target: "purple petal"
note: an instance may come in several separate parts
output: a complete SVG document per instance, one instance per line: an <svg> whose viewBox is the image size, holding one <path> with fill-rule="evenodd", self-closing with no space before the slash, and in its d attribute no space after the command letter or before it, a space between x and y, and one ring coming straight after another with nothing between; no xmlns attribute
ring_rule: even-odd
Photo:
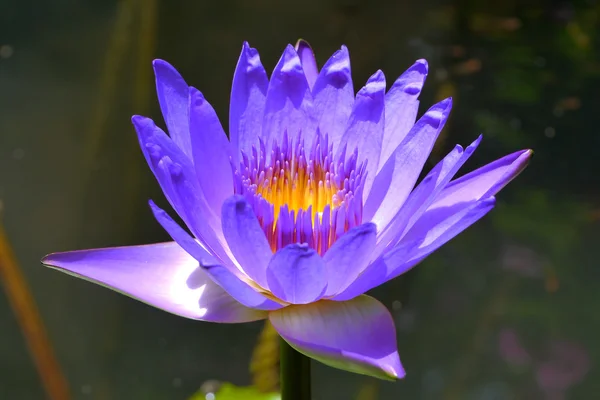
<svg viewBox="0 0 600 400"><path fill-rule="evenodd" d="M157 127L150 119L138 116L133 116L132 121L138 133L141 148L149 165L152 170L171 205L194 234L210 251L214 255L229 266L232 265L227 247L222 232L220 217L211 210L199 186L192 163L164 132Z"/></svg>
<svg viewBox="0 0 600 400"><path fill-rule="evenodd" d="M163 210L150 199L149 205L157 221L178 245L194 258L202 264L218 264L218 262L212 254L198 243Z"/></svg>
<svg viewBox="0 0 600 400"><path fill-rule="evenodd" d="M273 254L265 235L250 205L243 196L235 195L225 201L222 208L222 222L224 235L234 256L246 274L263 288L268 289L266 274L267 266Z"/></svg>
<svg viewBox="0 0 600 400"><path fill-rule="evenodd" d="M301 61L302 67L304 71L308 84L311 89L313 88L319 74L318 68L314 53L311 47L307 41L301 39L295 44L295 49Z"/></svg>
<svg viewBox="0 0 600 400"><path fill-rule="evenodd" d="M328 284L325 296L332 296L343 290L356 279L365 268L371 260L372 254L375 247L377 233L375 224L367 223L351 229L336 241L330 249L325 254L323 258L326 264L328 277Z"/></svg>
<svg viewBox="0 0 600 400"><path fill-rule="evenodd" d="M261 134L263 121L267 90L269 82L266 72L261 63L258 51L245 42L242 49L234 75L231 94L229 124L229 132L233 153L235 165L238 165L241 150L246 154L252 154L252 145L258 146L258 139Z"/></svg>
<svg viewBox="0 0 600 400"><path fill-rule="evenodd" d="M172 182L173 174L177 173L178 175L183 176L185 180L190 182L190 189L195 197L200 195L200 189L197 184L197 180L192 162L174 142L159 128L154 123L151 119L139 116L132 116L132 122L138 134L140 146L149 166L153 172L171 205L184 220L188 226L192 229L189 218L187 218L186 211L188 204L182 203ZM164 168L167 163L171 166L176 164L178 171L174 171L175 168Z"/></svg>
<svg viewBox="0 0 600 400"><path fill-rule="evenodd" d="M408 233L401 240L397 246L379 258L373 263L343 292L332 299L338 301L346 301L362 294L404 273L416 265L430 254L459 234L465 229L477 221L491 210L496 200L492 197L485 200L462 205L452 208L442 209L432 212L428 211L422 216Z"/></svg>
<svg viewBox="0 0 600 400"><path fill-rule="evenodd" d="M380 256L364 270L362 272L349 286L331 299L335 301L346 301L354 299L372 289L379 286L387 281L389 269L384 259Z"/></svg>
<svg viewBox="0 0 600 400"><path fill-rule="evenodd" d="M323 295L327 286L326 265L316 251L310 248L305 244L290 244L274 254L267 268L267 274L268 286L272 293L280 299L293 304L305 304L313 302L321 298Z"/></svg>
<svg viewBox="0 0 600 400"><path fill-rule="evenodd" d="M367 175L364 185L364 197L368 194L378 166L385 124L384 104L386 84L383 72L378 71L369 78L364 87L358 92L348 124L348 127L342 138L336 158L340 156L341 152L346 148L347 154L351 154L358 148L357 166L367 160Z"/></svg>
<svg viewBox="0 0 600 400"><path fill-rule="evenodd" d="M202 265L213 280L240 303L248 307L255 309L272 311L280 309L284 306L264 296L248 284L242 281L237 277L227 268L221 265Z"/></svg>
<svg viewBox="0 0 600 400"><path fill-rule="evenodd" d="M300 59L292 46L288 45L273 72L268 88L262 132L262 136L268 150L276 139L281 145L281 139L286 131L293 143L297 143L301 133L306 147L310 148L316 134L312 117L313 102L312 95L305 76Z"/></svg>
<svg viewBox="0 0 600 400"><path fill-rule="evenodd" d="M66 273L104 286L171 313L189 318L222 323L247 322L266 318L266 312L245 307L236 301L212 281L193 258L174 242L149 245L99 249L50 254L43 259L42 263Z"/></svg>
<svg viewBox="0 0 600 400"><path fill-rule="evenodd" d="M434 200L455 174L468 159L478 146L482 138L481 136L463 151L462 146L458 145L441 161L435 166L409 196L407 200L393 219L378 237L378 249L375 254L380 254L388 245L401 236L413 225Z"/></svg>
<svg viewBox="0 0 600 400"><path fill-rule="evenodd" d="M375 179L371 193L367 199L362 220L375 222L380 230L385 228L401 207L412 190L437 138L443 127L449 115L452 103L451 99L447 99L430 108L413 127L403 142L399 145L378 174Z"/></svg>
<svg viewBox="0 0 600 400"><path fill-rule="evenodd" d="M349 55L347 48L343 45L326 63L320 72L313 88L314 104L314 111L320 133L324 135L328 135L329 140L333 145L334 153L338 148L342 137L346 129L352 110L354 103L354 92L351 75L351 69Z"/></svg>
<svg viewBox="0 0 600 400"><path fill-rule="evenodd" d="M391 279L407 271L409 264L411 268L415 260L421 260L466 229L492 210L495 205L495 199L493 196L476 202L458 204L454 206L434 209L426 211L400 241L399 245L383 256L390 269L387 279Z"/></svg>
<svg viewBox="0 0 600 400"><path fill-rule="evenodd" d="M347 302L322 301L306 305L290 306L269 314L269 319L282 338L298 351L327 365L337 368L389 380L401 379L405 376L397 351L396 334L393 318L387 309L378 301L368 296L362 296Z"/></svg>
<svg viewBox="0 0 600 400"><path fill-rule="evenodd" d="M385 105L386 113L385 130L382 143L381 154L379 161L379 168L381 168L392 154L397 147L404 139L415 123L419 105L418 98L428 73L428 66L426 60L421 59L417 61L395 81L385 97Z"/></svg>
<svg viewBox="0 0 600 400"><path fill-rule="evenodd" d="M467 202L487 197L494 195L498 192L521 172L522 172L527 165L533 153L531 150L523 150L506 156L482 167L451 182L440 194L431 208L448 206L460 202Z"/></svg>
<svg viewBox="0 0 600 400"><path fill-rule="evenodd" d="M212 106L206 101L201 92L194 88L190 88L190 102L189 107L190 123L195 171L202 190L208 203L216 213L220 212L223 201L233 194L233 178L230 159L231 155L230 144L217 116Z"/></svg>
<svg viewBox="0 0 600 400"><path fill-rule="evenodd" d="M245 306L252 308L264 310L273 310L281 308L281 305L267 298L258 292L255 288L251 286L252 282L246 277L239 273L235 274L232 270L218 264L218 261L196 242L174 221L168 215L168 214L159 208L152 202L149 202L151 207L157 220L161 225L177 243L199 262L201 266L208 274L213 281L221 287L233 298Z"/></svg>
<svg viewBox="0 0 600 400"><path fill-rule="evenodd" d="M170 136L177 146L192 160L192 149L188 119L188 85L174 67L165 61L158 59L153 61L153 65L155 74L157 94L163 116L165 120Z"/></svg>

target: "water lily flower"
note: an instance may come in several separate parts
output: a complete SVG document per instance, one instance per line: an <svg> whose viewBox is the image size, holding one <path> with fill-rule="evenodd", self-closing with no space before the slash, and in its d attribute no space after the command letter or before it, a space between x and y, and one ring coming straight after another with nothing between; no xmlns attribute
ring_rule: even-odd
<svg viewBox="0 0 600 400"><path fill-rule="evenodd" d="M416 185L424 165L451 111L451 98L435 104L416 121L420 93L429 69L425 60L418 60L387 89L383 72L377 70L355 96L347 47L340 47L319 70L310 45L300 40L296 46L288 45L269 78L262 65L257 50L244 43L235 71L231 93L228 136L209 102L168 63L159 59L153 62L158 97L169 136L150 119L138 115L132 118L143 154L169 202L191 234L151 201L154 216L174 241L165 243L50 254L41 261L46 265L102 285L169 312L192 319L223 323L240 323L268 318L281 337L298 351L333 367L386 379L397 379L405 376L397 350L396 332L391 314L380 302L364 293L404 273L494 208L495 194L525 168L532 151L518 151L456 179L455 175L479 145L481 136L465 149L458 144Z"/></svg>

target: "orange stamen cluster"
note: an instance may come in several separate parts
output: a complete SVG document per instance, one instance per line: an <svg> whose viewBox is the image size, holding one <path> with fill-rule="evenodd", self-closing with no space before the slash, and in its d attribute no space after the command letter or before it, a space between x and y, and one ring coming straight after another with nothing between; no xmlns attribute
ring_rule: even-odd
<svg viewBox="0 0 600 400"><path fill-rule="evenodd" d="M357 152L345 162L343 153L336 164L333 155L333 146L328 146L327 138L317 137L310 150L306 152L302 143L292 143L285 134L281 147L276 142L266 158L265 146L261 143L260 151L254 149L251 156L244 155L239 169L235 171L235 192L244 195L250 202L274 252L290 243L307 243L323 255L339 236L349 229L361 223L362 215L362 203L361 199L364 165L356 166Z"/></svg>

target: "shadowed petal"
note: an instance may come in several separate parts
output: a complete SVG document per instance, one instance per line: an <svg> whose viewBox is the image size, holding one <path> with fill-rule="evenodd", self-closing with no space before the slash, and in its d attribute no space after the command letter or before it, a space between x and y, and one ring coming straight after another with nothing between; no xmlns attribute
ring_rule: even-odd
<svg viewBox="0 0 600 400"><path fill-rule="evenodd" d="M270 313L268 318L282 338L298 351L330 366L383 379L392 380L403 378L405 374L400 362L397 350L395 326L391 314L380 302L368 296L361 296L350 301L344 302L321 301L307 305L295 305Z"/></svg>
<svg viewBox="0 0 600 400"><path fill-rule="evenodd" d="M307 41L301 39L295 44L295 49L301 61L302 66L309 86L312 89L319 74L318 68L314 53L311 47Z"/></svg>
<svg viewBox="0 0 600 400"><path fill-rule="evenodd" d="M193 233L210 251L214 255L229 267L233 265L222 231L220 217L213 212L200 188L192 163L164 132L154 124L152 120L144 117L134 116L132 121L138 133L141 148L148 163L171 205Z"/></svg>
<svg viewBox="0 0 600 400"><path fill-rule="evenodd" d="M192 160L192 150L189 126L188 109L188 85L182 77L172 65L165 61L158 59L153 61L154 73L155 73L157 94L162 113L170 135L175 144Z"/></svg>
<svg viewBox="0 0 600 400"><path fill-rule="evenodd" d="M214 281L237 300L245 306L261 310L275 310L280 309L285 306L267 298L258 292L254 288L243 282L226 268L220 265L202 265Z"/></svg>
<svg viewBox="0 0 600 400"><path fill-rule="evenodd" d="M495 197L490 197L484 200L468 203L463 203L450 207L446 207L428 210L423 214L415 224L402 238L398 246L383 256L391 268L388 279L398 276L407 270L399 265L407 265L416 260L420 260L433 252L466 229L492 210L495 205Z"/></svg>
<svg viewBox="0 0 600 400"><path fill-rule="evenodd" d="M300 59L292 46L288 45L273 72L268 88L262 132L262 137L268 150L276 139L280 143L284 133L287 132L289 138L296 143L301 134L306 147L310 148L316 134L312 114L313 104L312 95L305 76Z"/></svg>
<svg viewBox="0 0 600 400"><path fill-rule="evenodd" d="M274 254L267 268L267 279L269 288L275 296L287 302L294 304L306 304L315 301L323 296L327 285L326 267L323 261L316 251L310 248L305 244L290 244Z"/></svg>
<svg viewBox="0 0 600 400"><path fill-rule="evenodd" d="M190 158L186 157L182 150L158 127L154 123L151 119L140 116L132 116L132 122L137 132L140 145L142 151L150 168L153 172L171 205L184 220L190 229L194 230L190 219L186 214L186 210L189 205L178 196L176 189L173 184L173 175L177 173L184 181L189 181L190 187L190 196L195 197L201 196L201 192L198 185L193 164ZM172 168L167 168L167 164Z"/></svg>
<svg viewBox="0 0 600 400"><path fill-rule="evenodd" d="M318 129L322 135L328 135L329 140L333 145L334 155L338 148L342 137L347 127L354 103L354 92L351 74L351 69L348 49L343 45L340 50L336 51L333 55L326 63L321 70L313 88L314 104L314 111L315 117L318 123Z"/></svg>
<svg viewBox="0 0 600 400"><path fill-rule="evenodd" d="M436 165L410 194L405 203L400 209L396 215L388 225L378 237L378 242L376 254L380 254L390 243L394 243L400 237L411 227L432 203L460 168L465 163L481 142L482 136L479 136L476 140L463 151L462 147L458 145L445 157Z"/></svg>
<svg viewBox="0 0 600 400"><path fill-rule="evenodd" d="M231 94L229 122L229 138L231 142L234 161L234 165L238 165L241 150L246 154L251 154L253 144L258 146L258 139L261 134L267 90L269 82L266 72L261 63L258 51L250 47L248 43L244 42L234 75Z"/></svg>
<svg viewBox="0 0 600 400"><path fill-rule="evenodd" d="M439 195L431 207L432 208L449 206L459 202L467 202L495 195L499 191L520 173L527 165L533 153L531 150L523 150L511 154L486 165L459 178L449 183Z"/></svg>
<svg viewBox="0 0 600 400"><path fill-rule="evenodd" d="M217 260L208 253L201 245L196 242L174 221L169 217L167 213L150 201L150 205L157 220L161 225L174 240L193 257L198 261L214 282L224 289L227 293L239 302L247 307L265 310L274 310L282 307L282 306L260 294L257 290L250 286L251 281L246 277L238 273L236 274L229 269L219 264Z"/></svg>
<svg viewBox="0 0 600 400"><path fill-rule="evenodd" d="M268 288L266 274L267 266L273 254L265 235L250 205L243 196L235 195L225 201L222 208L222 222L224 235L234 256L246 274L263 288Z"/></svg>
<svg viewBox="0 0 600 400"><path fill-rule="evenodd" d="M221 323L247 322L266 318L266 312L245 307L236 301L210 279L198 265L198 261L193 258L174 242L140 246L120 247L50 254L43 259L42 263L66 273L104 286L171 313L189 318Z"/></svg>
<svg viewBox="0 0 600 400"><path fill-rule="evenodd" d="M219 262L207 249L197 242L182 228L163 210L159 207L151 200L148 201L149 205L157 221L178 245L194 258L202 264L218 264Z"/></svg>
<svg viewBox="0 0 600 400"><path fill-rule="evenodd" d="M333 297L331 300L338 301L348 301L362 295L372 289L379 286L387 281L387 276L390 268L381 255L371 264L345 289L340 293Z"/></svg>
<svg viewBox="0 0 600 400"><path fill-rule="evenodd" d="M225 199L233 194L233 178L230 159L231 153L230 144L213 107L206 101L201 92L194 88L190 88L190 102L189 106L190 128L195 170L201 188L207 201L215 213L220 213L222 203Z"/></svg>
<svg viewBox="0 0 600 400"><path fill-rule="evenodd" d="M379 228L384 229L401 207L412 190L437 138L443 127L449 115L452 103L451 99L446 99L430 108L413 127L405 139L397 148L377 175L373 184L373 188L365 204L363 220L376 223Z"/></svg>
<svg viewBox="0 0 600 400"><path fill-rule="evenodd" d="M361 272L366 268L372 256L376 241L376 226L370 222L351 229L335 242L331 248L326 252L323 258L327 266L328 282L327 290L324 296L331 296L336 294L343 290L356 279Z"/></svg>
<svg viewBox="0 0 600 400"><path fill-rule="evenodd" d="M395 81L385 97L385 105L386 113L385 130L382 143L381 154L379 161L379 168L381 168L406 136L414 124L416 119L419 105L418 98L428 73L428 65L426 61L422 59L417 61Z"/></svg>
<svg viewBox="0 0 600 400"><path fill-rule="evenodd" d="M423 215L402 239L398 245L372 263L346 290L332 299L338 301L344 301L360 295L406 272L443 245L484 216L492 209L496 200L492 197L481 201L461 204L457 207L440 209L433 211L427 211Z"/></svg>
<svg viewBox="0 0 600 400"><path fill-rule="evenodd" d="M363 198L369 193L378 166L385 124L384 104L386 84L384 75L382 71L378 71L369 78L364 87L358 92L348 124L348 127L342 138L336 158L339 158L344 148L348 154L352 154L358 148L358 153L357 166L367 160L367 176L365 180Z"/></svg>

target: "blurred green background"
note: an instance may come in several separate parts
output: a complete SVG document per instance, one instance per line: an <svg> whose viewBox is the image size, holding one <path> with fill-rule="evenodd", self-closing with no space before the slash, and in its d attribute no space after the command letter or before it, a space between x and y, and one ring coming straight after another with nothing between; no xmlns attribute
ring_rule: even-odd
<svg viewBox="0 0 600 400"><path fill-rule="evenodd" d="M472 0L308 0L301 2L266 0L181 1L136 0L34 1L0 0L0 218L7 238L0 248L7 255L9 243L39 311L51 345L62 371L50 366L50 380L67 379L71 399L190 399L211 399L198 391L214 392L220 387L213 380L268 390L277 366L267 330L251 374L249 367L263 324L221 325L186 320L154 309L110 291L41 267L39 258L52 251L154 242L168 239L147 208L148 197L166 204L141 155L129 118L133 113L149 115L163 125L154 92L151 59L166 58L211 101L226 126L232 73L244 39L259 50L266 69L271 71L285 45L301 37L311 42L321 66L342 43L350 47L355 91L380 67L391 82L417 58L428 58L431 71L421 100L422 110L443 97L454 96L454 112L425 169L429 168L457 143L466 145L483 132L485 140L464 169L469 170L520 148L533 148L536 154L527 170L498 196L498 206L491 214L407 274L373 291L392 311L397 323L399 348L408 376L399 383L378 382L313 363L314 399L536 400L593 399L600 393L600 377L595 365L600 359L600 267L600 165L599 161L600 4L597 0L484 2ZM7 272L6 256L0 267L0 399L43 399L46 395L26 340L42 330L20 328L29 311L18 311L16 299L28 302L14 269Z"/></svg>

